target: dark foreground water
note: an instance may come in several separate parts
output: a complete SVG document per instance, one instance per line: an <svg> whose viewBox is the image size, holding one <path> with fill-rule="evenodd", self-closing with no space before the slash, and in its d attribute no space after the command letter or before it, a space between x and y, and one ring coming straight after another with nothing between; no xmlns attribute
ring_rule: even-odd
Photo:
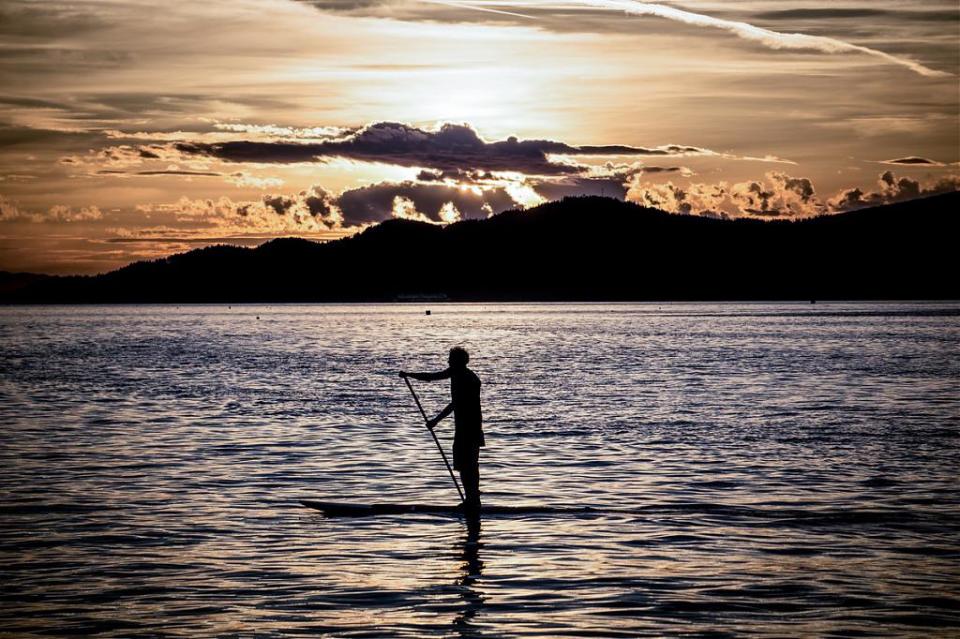
<svg viewBox="0 0 960 639"><path fill-rule="evenodd" d="M242 306L1 308L0 314L0 635L201 636L481 637L548 636L960 636L960 304L822 304L812 305L439 305L426 317L421 306ZM488 445L482 457L486 503L595 507L600 513L487 517L477 531L456 517L414 516L330 520L297 504L299 500L455 502L455 490L396 370L440 368L448 347L459 342L474 352L473 368L482 378ZM428 411L443 407L447 386L419 384Z"/></svg>

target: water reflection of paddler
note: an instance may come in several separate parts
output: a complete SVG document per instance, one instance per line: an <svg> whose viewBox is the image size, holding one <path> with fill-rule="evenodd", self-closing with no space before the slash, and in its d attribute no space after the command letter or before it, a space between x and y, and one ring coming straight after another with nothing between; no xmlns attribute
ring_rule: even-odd
<svg viewBox="0 0 960 639"><path fill-rule="evenodd" d="M453 625L460 637L476 637L480 635L478 628L470 623L483 607L484 603L484 596L473 587L474 581L482 575L483 563L479 558L481 521L479 517L469 517L465 518L467 529L462 542L461 567L461 574L457 581L457 585L461 587L460 595L464 602L464 608L453 621Z"/></svg>

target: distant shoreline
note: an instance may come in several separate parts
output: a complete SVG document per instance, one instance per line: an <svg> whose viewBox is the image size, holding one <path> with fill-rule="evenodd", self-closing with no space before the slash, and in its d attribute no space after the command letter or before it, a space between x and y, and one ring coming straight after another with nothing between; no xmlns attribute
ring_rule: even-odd
<svg viewBox="0 0 960 639"><path fill-rule="evenodd" d="M454 303L774 301L883 300L960 300L960 278L955 278L955 238L960 236L960 191L873 208L794 221L725 220L673 214L610 198L575 196L522 211L508 211L483 220L470 220L442 226L397 219L378 224L355 236L322 243L296 238L281 238L250 248L219 244L147 262L138 262L98 276L52 276L0 272L0 303L164 303L379 303L445 304Z"/></svg>
<svg viewBox="0 0 960 639"><path fill-rule="evenodd" d="M960 314L960 298L950 299L858 299L848 298L819 300L813 305L809 301L790 299L731 299L727 300L713 299L689 300L497 300L493 299L477 300L450 300L434 303L383 301L250 301L229 302L213 301L169 302L136 302L132 301L110 302L0 302L0 308L103 307L219 307L228 306L251 307L276 306L280 307L307 306L367 306L408 307L417 311L441 309L445 307L490 304L501 306L546 305L564 306L579 305L585 306L638 305L651 306L660 305L669 306L692 305L790 305L815 311L821 306L833 306L845 304L868 305L904 304L936 306L943 305L958 305L958 309L942 309L945 315Z"/></svg>

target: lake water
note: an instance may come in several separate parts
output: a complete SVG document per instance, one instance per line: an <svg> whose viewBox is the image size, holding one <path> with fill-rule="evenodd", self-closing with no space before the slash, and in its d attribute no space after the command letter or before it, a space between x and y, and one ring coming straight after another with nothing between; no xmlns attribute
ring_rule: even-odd
<svg viewBox="0 0 960 639"><path fill-rule="evenodd" d="M0 307L0 636L133 636L552 637L685 635L699 637L960 636L960 303L433 305L364 305ZM455 343L472 351L471 367L482 377L487 446L481 456L485 504L594 506L596 513L485 517L478 531L457 517L415 515L328 520L298 500L456 503L456 492L397 370L438 370ZM448 398L449 386L414 382L428 411L438 411ZM437 428L449 447L452 423Z"/></svg>

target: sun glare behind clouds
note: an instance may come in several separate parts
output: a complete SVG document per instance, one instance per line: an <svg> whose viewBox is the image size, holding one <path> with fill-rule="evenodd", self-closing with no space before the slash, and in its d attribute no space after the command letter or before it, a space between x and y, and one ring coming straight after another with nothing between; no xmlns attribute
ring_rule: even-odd
<svg viewBox="0 0 960 639"><path fill-rule="evenodd" d="M597 194L654 202L678 213L699 211L679 194L705 204L722 191L725 215L754 215L748 194L759 189L770 202L797 202L783 214L810 214L954 189L959 182L958 10L954 2L931 0L922 4L853 0L842 10L769 0L713 3L692 0L676 5L613 4L607 2L459 4L405 0L350 2L267 0L150 3L9 0L0 27L0 79L9 90L0 103L0 269L93 273L168 249L156 237L200 243L234 237L239 243L276 234L339 236L402 211L414 211L436 222L480 216L568 195Z"/></svg>

